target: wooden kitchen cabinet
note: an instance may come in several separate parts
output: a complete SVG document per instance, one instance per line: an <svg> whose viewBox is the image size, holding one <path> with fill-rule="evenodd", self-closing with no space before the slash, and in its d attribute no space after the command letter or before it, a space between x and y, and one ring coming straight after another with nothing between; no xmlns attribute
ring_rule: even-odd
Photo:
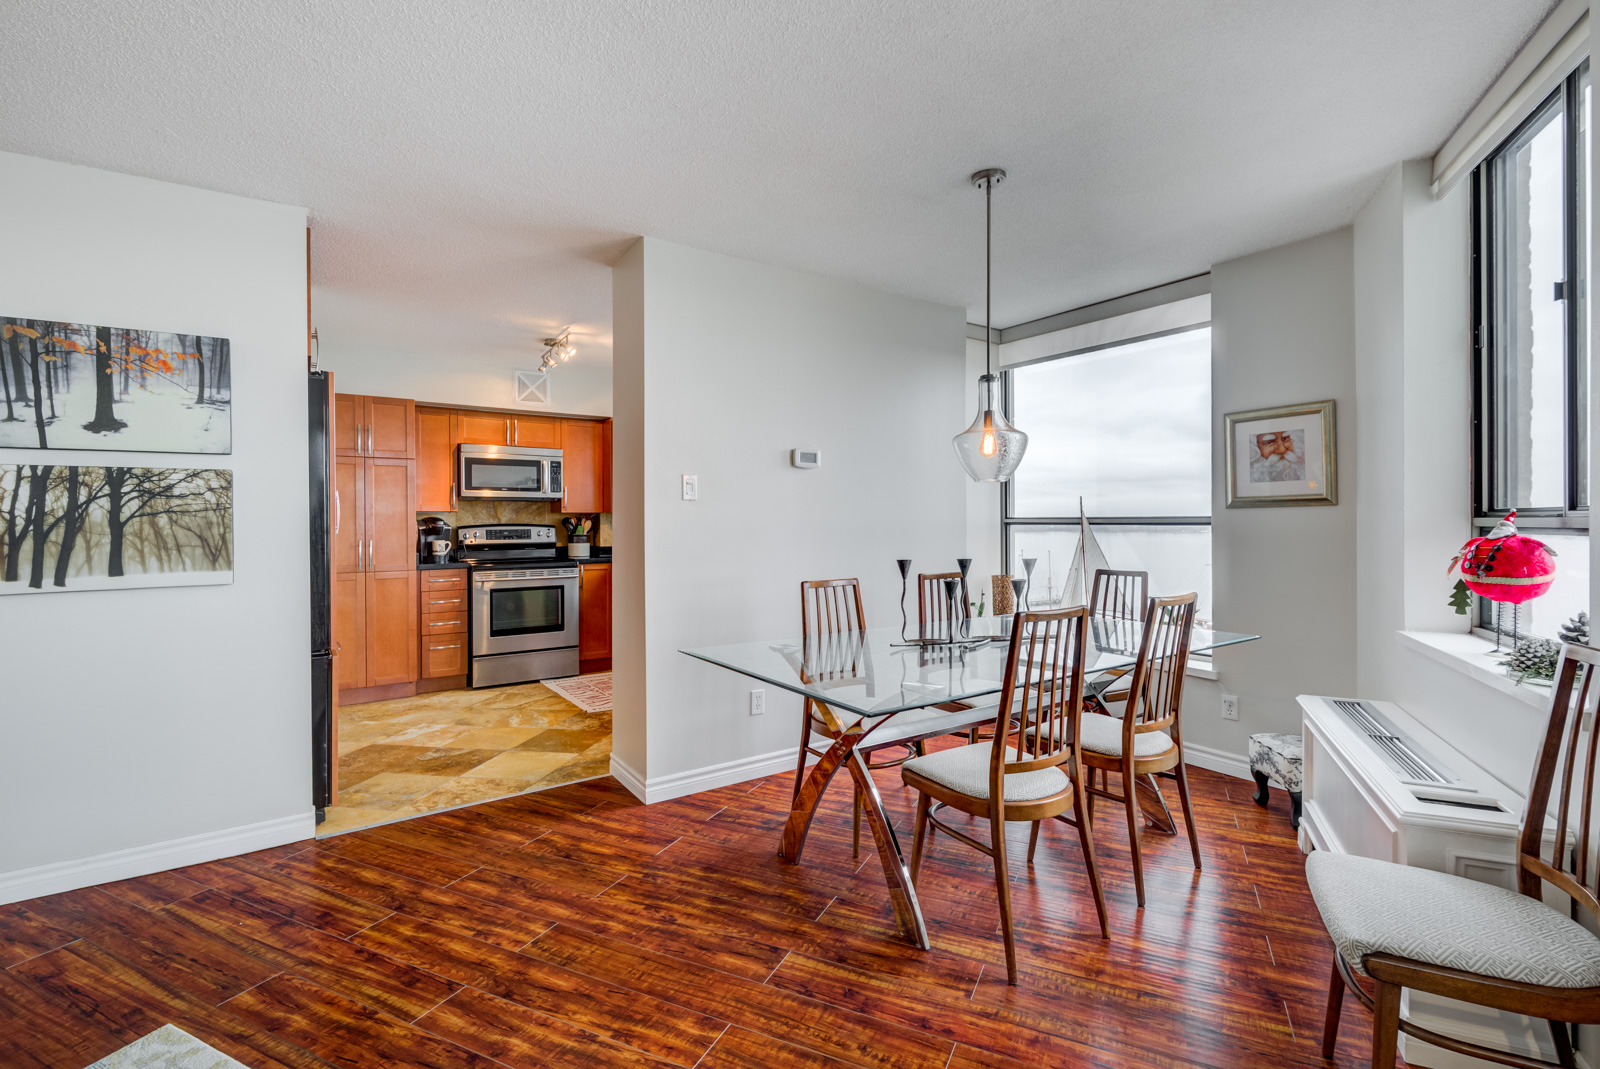
<svg viewBox="0 0 1600 1069"><path fill-rule="evenodd" d="M465 687L467 682L468 650L467 573L465 569L427 569L418 572L420 583L420 663L418 692Z"/></svg>
<svg viewBox="0 0 1600 1069"><path fill-rule="evenodd" d="M457 412L450 409L417 406L416 411L417 440L416 451L417 511L451 513L456 510L455 489L455 453Z"/></svg>
<svg viewBox="0 0 1600 1069"><path fill-rule="evenodd" d="M580 564L579 611L579 644L581 671L608 670L612 652L611 641L611 622L612 566L610 562Z"/></svg>
<svg viewBox="0 0 1600 1069"><path fill-rule="evenodd" d="M555 418L532 416L513 417L512 444L523 447L538 448L563 448L563 421Z"/></svg>
<svg viewBox="0 0 1600 1069"><path fill-rule="evenodd" d="M511 445L511 419L503 415L462 410L457 413L457 444Z"/></svg>
<svg viewBox="0 0 1600 1069"><path fill-rule="evenodd" d="M342 704L395 696L414 686L418 669L418 587L415 546L415 408L409 400L340 395L335 398L334 549L335 640L338 645L336 682Z"/></svg>
<svg viewBox="0 0 1600 1069"><path fill-rule="evenodd" d="M613 434L614 420L607 419L603 421L601 466L602 484L602 512L608 513L612 511Z"/></svg>
<svg viewBox="0 0 1600 1069"><path fill-rule="evenodd" d="M559 511L563 513L597 513L603 511L603 479L602 475L603 427L599 420L563 420L562 425L562 455L565 494Z"/></svg>
<svg viewBox="0 0 1600 1069"><path fill-rule="evenodd" d="M409 399L340 394L334 400L335 452L341 456L366 456L396 459L415 459L415 403Z"/></svg>

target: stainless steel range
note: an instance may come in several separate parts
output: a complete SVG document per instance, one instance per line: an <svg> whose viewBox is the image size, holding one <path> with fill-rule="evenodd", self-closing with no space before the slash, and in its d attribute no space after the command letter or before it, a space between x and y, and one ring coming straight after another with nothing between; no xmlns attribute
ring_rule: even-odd
<svg viewBox="0 0 1600 1069"><path fill-rule="evenodd" d="M469 683L472 688L576 675L579 671L579 568L560 559L554 525L495 524L460 527L457 559L469 563Z"/></svg>

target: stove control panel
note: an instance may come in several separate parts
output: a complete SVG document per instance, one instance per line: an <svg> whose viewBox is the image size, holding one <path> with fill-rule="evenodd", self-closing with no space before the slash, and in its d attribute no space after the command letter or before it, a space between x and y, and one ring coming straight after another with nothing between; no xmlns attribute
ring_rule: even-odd
<svg viewBox="0 0 1600 1069"><path fill-rule="evenodd" d="M491 547L513 545L555 545L557 541L555 525L535 525L500 524L496 525L471 525L458 528L461 546Z"/></svg>

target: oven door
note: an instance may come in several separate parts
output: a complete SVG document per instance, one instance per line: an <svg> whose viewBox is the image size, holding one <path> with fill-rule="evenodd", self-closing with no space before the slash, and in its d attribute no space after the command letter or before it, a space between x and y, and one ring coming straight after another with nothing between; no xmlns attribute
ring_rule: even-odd
<svg viewBox="0 0 1600 1069"><path fill-rule="evenodd" d="M540 457L508 456L473 452L463 448L459 457L459 497L469 499L549 500L561 498L561 491L558 466L553 480L551 466L561 462Z"/></svg>
<svg viewBox="0 0 1600 1069"><path fill-rule="evenodd" d="M533 573L519 570L515 577L492 571L473 575L471 595L471 654L478 656L572 647L578 645L578 568L565 568Z"/></svg>

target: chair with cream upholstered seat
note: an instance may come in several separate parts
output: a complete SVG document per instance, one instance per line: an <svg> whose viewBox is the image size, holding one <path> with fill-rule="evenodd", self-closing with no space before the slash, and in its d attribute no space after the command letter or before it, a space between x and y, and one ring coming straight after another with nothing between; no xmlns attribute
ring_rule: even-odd
<svg viewBox="0 0 1600 1069"><path fill-rule="evenodd" d="M1000 709L1011 709L1011 719L997 718L994 738L909 759L901 766L902 781L919 792L910 873L914 883L934 828L993 858L1009 983L1017 983L1016 956L1012 926L1005 830L1007 821L1039 822L1057 817L1077 827L1103 938L1110 937L1093 845L1085 820L1086 796L1078 761L1086 640L1086 610L1081 607L1059 611L1016 614L998 703L989 710L991 717ZM989 840L986 844L939 820L938 811L948 808L990 821ZM1068 810L1076 814L1076 820L1065 820Z"/></svg>
<svg viewBox="0 0 1600 1069"><path fill-rule="evenodd" d="M1448 1050L1508 1065L1539 1066L1551 1064L1435 1033L1400 1018L1400 999L1405 987L1548 1021L1560 1066L1576 1066L1570 1024L1600 1024L1600 938L1543 900L1546 882L1588 913L1591 923L1600 919L1600 867L1593 866L1590 844L1598 739L1582 729L1600 703L1600 686L1593 685L1600 666L1600 649L1570 643L1562 648L1546 729L1538 749L1517 846L1518 892L1441 872L1326 851L1312 852L1306 863L1307 882L1335 947L1323 1043L1323 1056L1332 1058L1346 989L1375 1013L1372 1066L1393 1067L1399 1031ZM1557 775L1561 786L1554 800L1555 833L1546 851L1546 825ZM1376 981L1375 995L1366 994L1357 976Z"/></svg>

